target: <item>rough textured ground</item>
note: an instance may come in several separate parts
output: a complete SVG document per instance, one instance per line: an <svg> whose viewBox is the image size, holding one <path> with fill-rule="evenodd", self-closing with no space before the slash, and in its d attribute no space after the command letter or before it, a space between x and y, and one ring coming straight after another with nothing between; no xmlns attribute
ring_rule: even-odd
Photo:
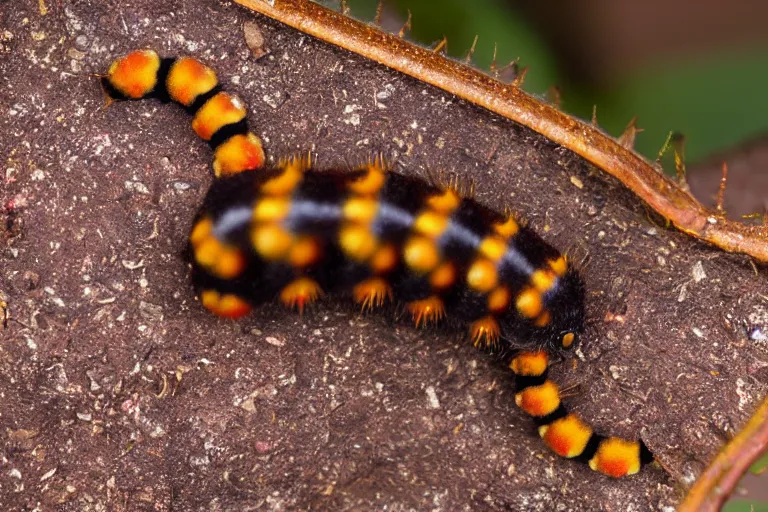
<svg viewBox="0 0 768 512"><path fill-rule="evenodd" d="M44 16L37 1L23 0L0 12L0 153L3 159L0 194L0 294L10 318L0 322L0 508L19 510L290 510L301 509L462 510L670 510L719 446L739 428L766 390L768 343L752 328L768 324L768 275L743 256L728 255L667 229L622 187L575 156L531 132L433 89L220 1L49 2ZM481 202L516 209L556 245L590 256L583 270L588 286L589 329L579 350L553 369L556 380L578 386L570 402L605 431L643 437L664 465L615 482L548 453L513 402L509 374L450 334L416 330L387 316L363 316L343 303L325 302L300 318L273 305L237 323L214 318L201 309L187 283L187 268L179 256L192 218L210 180L208 148L193 136L182 110L152 102L118 104L104 110L102 93L91 74L105 70L113 58L135 47L153 47L165 54L192 54L214 65L227 87L240 93L250 106L251 119L272 158L314 150L321 165L352 165L380 151L406 172L450 171L475 182ZM266 38L267 54L256 60L244 42L242 23L255 20Z"/></svg>

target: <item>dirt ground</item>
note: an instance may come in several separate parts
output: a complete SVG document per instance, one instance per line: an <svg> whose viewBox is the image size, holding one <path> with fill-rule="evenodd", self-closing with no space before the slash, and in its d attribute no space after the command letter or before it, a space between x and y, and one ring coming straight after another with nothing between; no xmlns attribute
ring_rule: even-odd
<svg viewBox="0 0 768 512"><path fill-rule="evenodd" d="M24 1L3 3L0 15L0 298L6 305L0 313L0 503L3 510L119 511L222 510L671 510L717 448L740 428L765 392L768 379L768 273L743 256L726 254L671 230L614 181L539 135L420 83L220 1ZM577 386L569 402L603 431L643 439L663 464L617 482L550 454L514 404L510 373L450 333L415 329L391 316L363 315L343 302L325 301L301 317L271 305L238 322L220 320L203 311L189 286L181 253L193 215L210 181L210 151L188 128L189 119L180 109L150 101L103 107L104 97L92 74L105 71L113 58L138 47L151 47L166 55L191 54L215 66L224 85L242 96L250 108L250 118L271 159L314 150L320 166L352 165L381 152L402 172L448 171L476 183L478 200L498 208L513 207L555 245L589 257L582 270L588 286L589 327L581 347L552 369L556 381ZM266 54L257 60L245 44L242 24L254 21L265 37Z"/></svg>

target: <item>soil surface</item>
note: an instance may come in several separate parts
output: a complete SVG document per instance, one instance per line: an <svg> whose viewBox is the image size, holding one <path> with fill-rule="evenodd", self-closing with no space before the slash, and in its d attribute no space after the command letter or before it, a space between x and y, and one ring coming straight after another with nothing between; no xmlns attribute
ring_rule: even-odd
<svg viewBox="0 0 768 512"><path fill-rule="evenodd" d="M425 85L222 1L20 1L0 10L0 302L0 507L4 510L118 511L207 510L671 510L716 450L740 428L765 393L768 380L768 273L743 256L726 254L669 229L615 181L539 135ZM363 315L345 302L326 300L300 317L274 304L238 322L219 320L202 309L187 282L188 269L180 255L195 211L211 181L209 149L188 128L189 119L181 109L151 101L115 104L107 109L94 73L104 72L115 57L144 46L168 55L191 54L214 66L226 88L241 94L271 159L313 151L320 167L352 166L381 152L398 170L425 176L438 170L475 182L478 200L500 209L511 207L554 244L581 258L588 291L589 326L581 346L552 368L555 380L575 386L569 403L604 432L643 438L662 464L630 478L611 480L548 452L528 419L514 405L510 373L452 333L417 329L389 315ZM243 22L254 22L264 38L265 54L257 58L245 42Z"/></svg>

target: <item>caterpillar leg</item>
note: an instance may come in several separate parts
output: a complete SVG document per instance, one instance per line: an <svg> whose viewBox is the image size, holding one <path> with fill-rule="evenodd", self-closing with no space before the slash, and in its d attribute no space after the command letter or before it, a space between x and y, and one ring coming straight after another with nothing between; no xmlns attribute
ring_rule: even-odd
<svg viewBox="0 0 768 512"><path fill-rule="evenodd" d="M516 403L523 411L532 416L539 427L539 434L550 449L561 456L585 462L594 470L612 477L621 477L637 473L642 466L653 461L654 457L642 441L630 441L614 437L605 437L595 433L587 424L576 415L567 411L560 398L560 391L557 385L547 378L548 364L548 356L543 350L534 352L522 352L513 358L509 366L516 376L517 393L515 399Z"/></svg>
<svg viewBox="0 0 768 512"><path fill-rule="evenodd" d="M135 100L154 97L164 102L173 101L181 105L193 116L192 127L197 134L210 145L214 152L213 169L216 177L229 176L245 171L260 169L263 165L265 158L260 138L248 130L245 105L238 97L222 91L215 72L197 60L189 57L175 58L161 58L153 50L138 50L114 61L106 74L100 78L109 103L119 100Z"/></svg>

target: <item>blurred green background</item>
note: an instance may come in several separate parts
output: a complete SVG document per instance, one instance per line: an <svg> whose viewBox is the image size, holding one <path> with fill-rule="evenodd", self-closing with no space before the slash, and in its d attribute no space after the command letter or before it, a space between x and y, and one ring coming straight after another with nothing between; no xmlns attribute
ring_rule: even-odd
<svg viewBox="0 0 768 512"><path fill-rule="evenodd" d="M610 0L584 0L580 2L504 0L386 0L384 14L384 27L397 30L411 11L414 20L410 38L428 46L447 35L449 55L463 57L476 35L480 35L473 60L477 66L486 69L491 61L494 43L498 44L498 60L501 65L519 57L521 66L531 66L523 89L544 97L551 85L560 88L562 110L589 119L595 104L600 127L617 137L631 118L638 115L638 126L644 130L635 141L638 151L654 159L670 131L682 132L687 139L686 153L689 164L768 134L768 31L763 20L768 19L768 3L755 0L700 0L695 3L684 0L647 0L639 3ZM353 15L364 20L373 20L378 0L348 0Z"/></svg>

